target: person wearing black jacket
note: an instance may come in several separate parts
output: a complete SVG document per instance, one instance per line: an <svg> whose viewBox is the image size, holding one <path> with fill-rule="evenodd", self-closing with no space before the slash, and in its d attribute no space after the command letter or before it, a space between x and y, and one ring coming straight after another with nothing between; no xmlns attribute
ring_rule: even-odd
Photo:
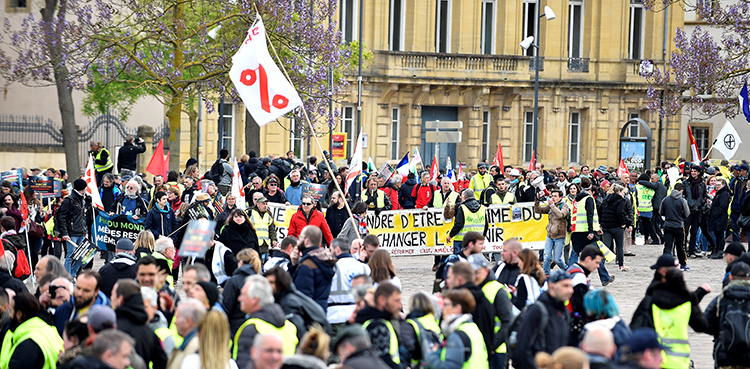
<svg viewBox="0 0 750 369"><path fill-rule="evenodd" d="M59 236L64 241L71 241L76 245L84 238L87 233L87 219L88 211L91 207L90 197L85 197L83 192L87 185L85 181L79 178L74 181L74 190L64 199L55 216L55 230ZM65 266L66 270L69 274L74 276L80 267L80 265L73 265L72 255L75 250L68 242L63 242L66 251Z"/></svg>
<svg viewBox="0 0 750 369"><path fill-rule="evenodd" d="M131 279L135 280L137 272L137 259L135 255L133 242L127 238L123 238L117 241L114 259L110 262L104 265L99 271L101 278L100 291L104 293L106 296L110 296L115 283L121 279Z"/></svg>
<svg viewBox="0 0 750 369"><path fill-rule="evenodd" d="M140 287L134 280L126 279L118 280L113 288L112 295L112 304L117 316L117 330L124 332L134 338L135 342L135 351L144 361L148 366L151 362L153 369L162 369L166 368L167 362L167 356L162 347L160 339L149 326L148 314L145 310L143 299L140 291Z"/></svg>
<svg viewBox="0 0 750 369"><path fill-rule="evenodd" d="M236 256L242 249L249 248L259 252L258 242L254 227L244 210L240 209L235 209L230 213L225 225L222 229L218 240L231 249Z"/></svg>
<svg viewBox="0 0 750 369"><path fill-rule="evenodd" d="M601 217L599 217L602 230L602 239L603 243L612 249L613 241L616 246L615 251L617 255L617 263L621 270L628 270L624 265L624 230L628 227L627 211L624 198L625 194L625 188L616 183L613 187L613 193L609 194L604 200L601 210Z"/></svg>
<svg viewBox="0 0 750 369"><path fill-rule="evenodd" d="M474 322L482 333L486 348L492 348L495 337L494 326L495 309L486 297L480 287L475 284L475 271L471 264L467 262L456 262L448 271L448 275L446 281L447 286L452 289L466 289L472 294L476 302L476 306L471 314Z"/></svg>
<svg viewBox="0 0 750 369"><path fill-rule="evenodd" d="M27 288L23 282L12 275L13 266L16 260L15 256L10 252L6 252L0 256L0 289L9 289L15 292L15 293L28 292ZM1 330L4 327L0 327Z"/></svg>
<svg viewBox="0 0 750 369"><path fill-rule="evenodd" d="M567 345L570 334L570 318L564 302L569 300L573 294L572 279L571 275L561 270L553 270L548 281L548 290L542 293L535 303L529 307L522 319L518 332L516 354L512 359L514 368L535 368L534 357L539 352L553 353L557 348ZM545 311L547 315L547 323L543 333L539 333L541 319Z"/></svg>
<svg viewBox="0 0 750 369"><path fill-rule="evenodd" d="M687 268L684 247L684 223L691 213L688 203L683 197L683 192L685 188L683 183L677 183L674 188L671 194L663 200L660 209L660 214L665 217L664 227L665 243L663 254L672 254L673 243L677 254L681 268Z"/></svg>
<svg viewBox="0 0 750 369"><path fill-rule="evenodd" d="M137 155L145 152L146 150L144 140L140 137L137 142L132 135L128 135L123 145L119 150L117 168L118 172L122 172L123 169L127 169L135 172L137 168Z"/></svg>
<svg viewBox="0 0 750 369"><path fill-rule="evenodd" d="M326 222L328 225L334 238L338 237L345 223L349 218L349 213L346 208L344 201L347 201L342 197L340 192L336 190L332 194L330 198L331 203L326 212L325 217Z"/></svg>
<svg viewBox="0 0 750 369"><path fill-rule="evenodd" d="M105 212L111 212L117 197L120 193L119 187L115 186L114 180L114 176L110 173L108 173L103 176L102 185L100 189L100 196L102 203Z"/></svg>
<svg viewBox="0 0 750 369"><path fill-rule="evenodd" d="M238 299L247 277L258 274L251 264L246 264L240 259L237 268L232 276L226 283L223 290L222 301L222 306L224 307L229 322L231 337L233 337L242 324L246 321L246 314L241 311Z"/></svg>
<svg viewBox="0 0 750 369"><path fill-rule="evenodd" d="M716 244L716 249L709 257L712 259L721 259L723 255L725 243L725 231L728 225L728 212L732 195L731 191L727 185L725 179L719 178L716 182L716 193L711 206L710 215L708 223L708 228L713 231Z"/></svg>
<svg viewBox="0 0 750 369"><path fill-rule="evenodd" d="M401 186L399 193L398 201L402 209L414 209L416 205L416 199L411 196L413 189L417 184L414 173L409 173L405 182Z"/></svg>
<svg viewBox="0 0 750 369"><path fill-rule="evenodd" d="M724 346L722 336L732 337L733 335L738 333L746 335L748 331L740 332L731 332L729 327L724 325L726 315L728 311L739 312L744 312L741 306L746 304L750 297L750 281L747 280L750 275L750 266L742 261L733 264L729 277L731 281L728 286L723 289L719 296L715 297L710 303L706 309L704 314L708 323L708 329L707 333L714 336L714 348L713 348L715 363L717 367L745 367L750 360L750 352L729 352L728 348Z"/></svg>
<svg viewBox="0 0 750 369"><path fill-rule="evenodd" d="M687 249L687 254L690 256L695 255L696 239L701 217L701 212L706 200L706 185L702 178L700 166L693 166L690 170L690 176L684 180L686 199L690 210L690 214L685 223L685 232L690 235L689 243Z"/></svg>
<svg viewBox="0 0 750 369"><path fill-rule="evenodd" d="M259 160L255 151L252 150L248 153L249 157L247 163L244 164L244 171L246 178L249 178L251 174L256 173L257 169L262 165L261 161Z"/></svg>
<svg viewBox="0 0 750 369"><path fill-rule="evenodd" d="M297 328L299 337L304 336L312 325L318 323L329 334L333 333L330 324L322 307L311 298L297 290L295 286L292 282L292 276L286 271L279 267L274 267L264 273L264 277L268 278L273 289L275 302L280 305L287 316L292 316L288 318Z"/></svg>
<svg viewBox="0 0 750 369"><path fill-rule="evenodd" d="M494 281L494 276L488 268L487 260L481 254L476 254L469 257L469 261L476 272L475 282L484 293L493 306L495 322L500 321L500 329L494 335L491 346L487 348L489 356L491 362L505 363L506 359L505 354L496 353L496 349L506 341L506 337L514 316L512 312L511 304L507 289L502 287L496 292L495 296L488 295L487 291L493 291L492 284L500 282ZM485 286L489 287L485 292ZM491 365L491 369L497 366Z"/></svg>

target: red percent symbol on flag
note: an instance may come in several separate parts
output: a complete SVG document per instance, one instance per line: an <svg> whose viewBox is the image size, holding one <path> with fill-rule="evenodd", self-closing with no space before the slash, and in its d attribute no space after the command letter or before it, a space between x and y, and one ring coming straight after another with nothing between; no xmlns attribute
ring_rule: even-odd
<svg viewBox="0 0 750 369"><path fill-rule="evenodd" d="M268 113L271 111L269 100L269 93L267 75L264 66L260 64L257 70L252 69L246 69L242 71L240 79L242 84L248 86L252 86L259 81L260 85L259 87L260 91L260 100L262 109ZM290 100L281 94L275 94L271 102L275 108L280 109L286 108Z"/></svg>

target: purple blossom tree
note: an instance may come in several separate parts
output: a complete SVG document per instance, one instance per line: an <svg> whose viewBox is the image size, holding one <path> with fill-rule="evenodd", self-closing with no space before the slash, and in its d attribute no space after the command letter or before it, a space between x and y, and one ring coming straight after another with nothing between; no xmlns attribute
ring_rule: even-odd
<svg viewBox="0 0 750 369"><path fill-rule="evenodd" d="M749 72L747 55L750 51L750 0L739 0L730 4L714 0L697 0L693 1L677 0L643 0L643 5L654 11L661 11L670 6L681 6L687 11L693 11L711 27L720 30L721 37L717 40L710 33L699 26L689 35L682 29L677 30L675 41L677 49L671 54L667 68L642 68L642 75L650 84L647 92L650 99L648 105L650 110L658 112L661 118L680 113L682 108L686 107L690 114L699 114L706 118L723 113L727 117L733 117L739 112L737 94L744 83Z"/></svg>

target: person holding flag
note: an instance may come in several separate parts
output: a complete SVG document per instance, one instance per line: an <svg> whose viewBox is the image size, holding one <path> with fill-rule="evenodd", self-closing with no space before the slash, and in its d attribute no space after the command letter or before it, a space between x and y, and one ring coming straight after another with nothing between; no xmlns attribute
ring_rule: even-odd
<svg viewBox="0 0 750 369"><path fill-rule="evenodd" d="M76 275L80 265L73 263L72 256L75 250L75 246L79 244L85 237L87 233L87 225L86 218L88 211L91 207L91 199L85 196L85 192L87 185L86 181L79 178L74 181L73 186L73 190L68 197L64 199L61 206L57 210L55 222L55 230L60 236L64 243L66 257L64 263L66 271L71 275Z"/></svg>

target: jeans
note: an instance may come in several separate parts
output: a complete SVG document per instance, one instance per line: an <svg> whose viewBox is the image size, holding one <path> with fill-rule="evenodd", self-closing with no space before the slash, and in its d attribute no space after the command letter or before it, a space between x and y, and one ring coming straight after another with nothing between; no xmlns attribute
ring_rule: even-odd
<svg viewBox="0 0 750 369"><path fill-rule="evenodd" d="M504 369L506 366L506 353L490 353L489 360L489 369Z"/></svg>
<svg viewBox="0 0 750 369"><path fill-rule="evenodd" d="M624 265L624 228L619 227L613 228L603 229L602 239L603 243L616 253L618 266L621 267ZM613 242L617 246L613 250Z"/></svg>
<svg viewBox="0 0 750 369"><path fill-rule="evenodd" d="M76 245L81 242L84 238L84 236L70 236L71 241L73 244L71 244L70 242L63 242L66 249L66 255L65 259L64 266L67 271L74 279L78 271L82 266L80 262L71 260L76 247L73 245L74 243Z"/></svg>
<svg viewBox="0 0 750 369"><path fill-rule="evenodd" d="M677 258L681 266L686 265L686 257L684 249L684 243L685 237L683 228L675 228L664 226L665 245L663 250L663 254L671 254L673 246L677 254Z"/></svg>
<svg viewBox="0 0 750 369"><path fill-rule="evenodd" d="M454 241L453 244L453 254L459 254L462 250L463 246L462 243L464 242L460 241Z"/></svg>
<svg viewBox="0 0 750 369"><path fill-rule="evenodd" d="M563 270L567 269L566 265L562 258L562 250L563 252L565 238L552 239L547 236L545 245L543 263L543 267L545 274L550 275L550 269L551 261L553 261Z"/></svg>
<svg viewBox="0 0 750 369"><path fill-rule="evenodd" d="M741 242L740 229L739 225L738 224L738 220L741 215L741 213L740 209L732 209L732 213L730 215L731 224L732 238L735 242Z"/></svg>

